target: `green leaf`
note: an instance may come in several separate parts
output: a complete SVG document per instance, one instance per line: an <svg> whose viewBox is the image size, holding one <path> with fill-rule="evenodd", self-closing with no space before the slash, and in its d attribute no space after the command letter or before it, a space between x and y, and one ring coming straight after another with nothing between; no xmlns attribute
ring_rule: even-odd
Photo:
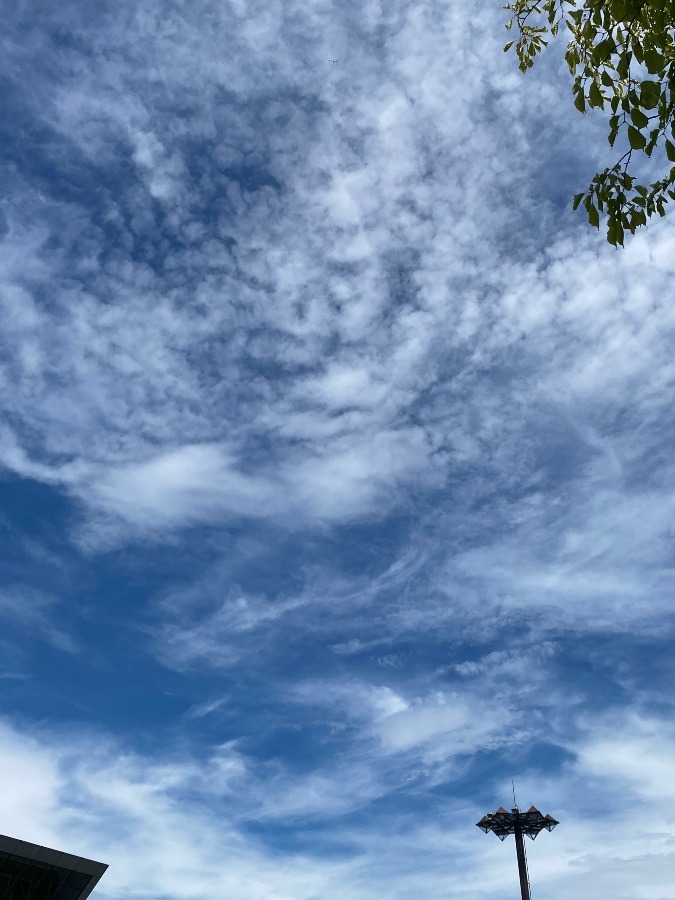
<svg viewBox="0 0 675 900"><path fill-rule="evenodd" d="M616 46L614 41L611 37L607 37L594 47L592 54L592 59L594 64L597 65L607 60L615 50Z"/></svg>
<svg viewBox="0 0 675 900"><path fill-rule="evenodd" d="M629 10L627 4L622 0L612 0L610 7L611 13L615 20L620 21L624 21L629 15Z"/></svg>
<svg viewBox="0 0 675 900"><path fill-rule="evenodd" d="M604 98L596 82L592 81L589 93L589 102L592 107L602 107L604 104Z"/></svg>
<svg viewBox="0 0 675 900"><path fill-rule="evenodd" d="M599 228L599 216L597 208L592 204L589 204L587 209L589 225Z"/></svg>
<svg viewBox="0 0 675 900"><path fill-rule="evenodd" d="M576 211L580 204L584 196L583 192L575 195L573 199L573 203L572 207L574 211Z"/></svg>
<svg viewBox="0 0 675 900"><path fill-rule="evenodd" d="M650 74L662 74L665 64L665 57L655 49L651 48L646 50L644 60Z"/></svg>
<svg viewBox="0 0 675 900"><path fill-rule="evenodd" d="M632 46L634 55L636 60L639 64L642 64L644 59L644 50L642 42L633 34Z"/></svg>
<svg viewBox="0 0 675 900"><path fill-rule="evenodd" d="M636 128L643 128L647 126L649 122L648 116L638 107L632 107L630 113L632 121Z"/></svg>
<svg viewBox="0 0 675 900"><path fill-rule="evenodd" d="M654 109L658 104L661 93L661 87L657 82L646 80L641 83L640 88L640 101L642 106L646 109Z"/></svg>
<svg viewBox="0 0 675 900"><path fill-rule="evenodd" d="M512 40L511 40L504 45L503 50L504 52L508 52L508 51L513 45L514 41Z"/></svg>
<svg viewBox="0 0 675 900"><path fill-rule="evenodd" d="M574 100L574 105L581 113L585 113L586 109L585 104L585 98L583 92L579 91L576 96Z"/></svg>
<svg viewBox="0 0 675 900"><path fill-rule="evenodd" d="M642 150L646 145L647 141L645 136L633 126L628 126L628 138L631 149L636 150Z"/></svg>
<svg viewBox="0 0 675 900"><path fill-rule="evenodd" d="M624 80L628 77L630 62L631 55L628 53L622 53L619 58L617 66L617 73L620 79Z"/></svg>
<svg viewBox="0 0 675 900"><path fill-rule="evenodd" d="M615 246L623 246L624 240L624 230L618 217L615 213L608 221L607 239L609 243Z"/></svg>
<svg viewBox="0 0 675 900"><path fill-rule="evenodd" d="M666 152L668 160L675 163L675 145L671 141L666 138L665 141Z"/></svg>

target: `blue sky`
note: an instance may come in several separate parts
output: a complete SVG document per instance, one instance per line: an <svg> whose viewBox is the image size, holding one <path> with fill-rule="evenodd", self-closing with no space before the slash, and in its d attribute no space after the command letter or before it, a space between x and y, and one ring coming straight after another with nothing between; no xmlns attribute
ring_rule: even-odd
<svg viewBox="0 0 675 900"><path fill-rule="evenodd" d="M517 887L513 850L473 826L487 810L509 803L512 777L522 806L534 803L562 824L529 847L535 897L671 898L675 872L675 731L673 712L673 381L675 225L665 218L615 252L568 207L606 157L602 121L575 113L557 47L525 78L503 52L502 4L376 2L81 2L15 4L4 16L0 283L2 419L0 426L1 622L0 831L109 862L100 900L487 898Z"/></svg>

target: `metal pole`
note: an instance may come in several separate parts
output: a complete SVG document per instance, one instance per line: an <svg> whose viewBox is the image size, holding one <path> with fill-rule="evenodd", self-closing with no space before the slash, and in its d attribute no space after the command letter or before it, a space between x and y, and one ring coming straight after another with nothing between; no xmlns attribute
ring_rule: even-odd
<svg viewBox="0 0 675 900"><path fill-rule="evenodd" d="M531 900L525 853L522 830L520 826L516 826L515 831L515 836L519 875L522 900Z"/></svg>

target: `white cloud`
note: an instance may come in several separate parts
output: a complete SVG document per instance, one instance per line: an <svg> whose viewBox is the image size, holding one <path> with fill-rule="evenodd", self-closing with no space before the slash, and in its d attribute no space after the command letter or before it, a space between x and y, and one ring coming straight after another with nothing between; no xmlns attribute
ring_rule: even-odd
<svg viewBox="0 0 675 900"><path fill-rule="evenodd" d="M111 866L97 892L103 898L169 896L193 900L221 895L248 897L308 897L325 885L328 872L299 857L293 870L266 857L222 818L220 823L205 805L181 802L181 792L200 788L199 778L209 776L209 791L219 792L232 779L241 778L241 766L225 767L219 755L201 772L194 764L156 763L137 756L119 756L113 745L83 735L71 740L27 739L5 725L0 736L3 771L12 775L2 787L7 801L2 812L2 831L10 834L105 861Z"/></svg>
<svg viewBox="0 0 675 900"><path fill-rule="evenodd" d="M578 769L587 776L596 779L611 779L646 804L656 802L660 811L668 809L675 796L673 773L675 763L672 751L675 738L673 731L664 720L646 717L635 712L629 712L624 717L609 716L597 728L589 729L591 733L578 753ZM627 807L629 802L627 797L623 802ZM670 824L675 822L673 813Z"/></svg>
<svg viewBox="0 0 675 900"><path fill-rule="evenodd" d="M419 745L426 745L425 759L448 761L456 754L473 753L494 743L497 735L503 734L510 720L509 711L501 709L498 705L490 706L479 703L469 704L465 698L441 695L425 703L419 703L407 710L396 712L379 725L377 730L384 747L390 751L406 750Z"/></svg>
<svg viewBox="0 0 675 900"><path fill-rule="evenodd" d="M406 896L413 890L428 897L440 895L488 897L508 883L517 887L513 847L480 834L471 824L484 810L449 797L421 823L402 814L380 816L376 824L347 827L336 822L332 838L350 849L340 857L325 858L321 851L280 856L249 833L245 823L283 816L288 824L323 810L324 817L341 817L344 802L363 804L376 797L377 781L357 762L299 778L278 770L271 779L256 774L231 745L216 749L208 761L153 758L124 752L103 735L82 734L65 737L42 732L29 737L6 722L0 732L4 804L0 815L2 831L106 861L111 865L97 892L103 897L173 897L200 900L224 892L233 898L268 897L280 898ZM571 889L600 898L667 897L675 865L670 794L647 788L645 770L656 764L652 784L667 773L672 735L662 720L631 719L588 723L577 742L568 734L569 745L579 751L579 763L560 779L535 774L517 785L520 796L536 795L539 806L562 820L558 830L528 845L530 873L538 895L547 900ZM626 739L624 758L605 741L612 733L615 747ZM604 812L592 814L595 803L601 804Z"/></svg>
<svg viewBox="0 0 675 900"><path fill-rule="evenodd" d="M499 365L504 354L521 353L520 334L532 335L522 354L540 365L535 388L538 402L561 402L561 374L569 397L608 391L611 400L652 363L655 335L667 343L670 304L661 305L656 323L651 299L668 290L670 232L661 228L647 252L639 238L619 260L584 237L559 241L537 267L499 257L492 243L502 225L505 205L485 202L497 186L519 183L528 137L519 125L516 167L511 144L495 154L495 136L513 116L497 104L489 121L481 108L495 84L505 91L510 70L498 51L499 18L477 9L371 10L379 25L349 21L324 4L295 10L249 10L244 20L233 4L192 13L154 4L128 22L111 22L105 34L111 52L98 56L85 82L43 86L51 124L96 158L112 133L123 137L109 161L127 154L142 171L150 199L134 191L110 201L106 213L129 247L150 229L151 197L176 201L166 238L152 232L163 270L134 258L127 248L121 258L98 264L102 238L82 218L70 222L73 239L87 233L87 289L73 287L65 258L44 248L50 225L26 242L17 207L7 249L62 298L54 307L9 303L5 312L14 318L13 344L22 374L5 374L18 425L4 443L4 463L15 471L68 485L97 519L106 511L150 532L242 514L340 521L383 506L401 483L438 484L437 468L485 459L485 445L502 441L507 416L514 441L528 427L514 383L505 403L493 401L479 371ZM186 134L209 143L222 166L269 168L282 193L261 186L253 192L209 165L194 185ZM247 443L278 438L296 442L281 446L277 461L244 473L240 454ZM208 229L189 205L200 198L223 208L220 224ZM531 78L507 89L510 101L539 94L541 82ZM441 384L457 390L439 409L428 408L428 392ZM256 132L256 116L294 125L268 129L271 150ZM161 116L167 94L189 111L185 120ZM5 263L7 292L21 290L19 270ZM650 252L649 288L631 276ZM272 362L284 373L278 385L255 370ZM278 99L264 95L259 64L268 72ZM310 109L283 99L285 90L307 96ZM625 317L617 317L614 299L626 288ZM215 52L221 32L228 35L228 57ZM97 530L120 537L125 529L99 523ZM405 420L414 408L424 426L411 427ZM438 444L452 447L455 455L433 456ZM376 54L371 42L378 28L385 39ZM312 74L320 67L329 76L319 85ZM70 385L67 393L52 390L53 380ZM348 45L359 49L332 65ZM219 101L223 87L236 99Z"/></svg>
<svg viewBox="0 0 675 900"><path fill-rule="evenodd" d="M217 518L223 507L229 508L236 514L254 514L262 507L269 508L275 489L270 481L257 475L247 477L235 470L232 459L218 445L184 446L144 463L122 467L112 472L96 486L102 507L141 524L165 524L186 523Z"/></svg>
<svg viewBox="0 0 675 900"><path fill-rule="evenodd" d="M472 831L479 786L469 780L472 764L488 756L526 769L523 787L565 822L531 853L538 896L639 897L667 897L675 870L668 803L672 735L663 721L645 715L635 689L625 722L580 713L590 697L602 710L612 701L558 666L559 640L668 635L671 626L672 540L673 226L667 219L617 253L558 208L558 194L586 181L593 128L559 99L569 88L550 61L522 80L500 50L503 11L476 3L298 4L152 1L105 11L65 4L54 14L72 40L54 45L48 28L14 29L24 7L7 16L6 65L35 73L16 95L22 116L40 126L14 132L19 147L1 212L6 225L0 274L0 382L6 421L0 432L0 460L7 471L68 494L80 518L66 535L90 554L130 544L140 560L149 541L166 541L182 560L181 528L198 530L204 555L149 590L152 615L130 608L128 625L151 632L151 652L179 678L210 677L206 698L191 694L179 722L207 730L229 717L253 666L265 703L310 749L302 772L242 749L268 727L255 705L230 727L242 736L211 751L141 755L101 734L58 736L25 723L0 732L4 830L111 862L101 895L176 898L492 896L514 877L511 850ZM75 649L52 622L49 594L5 591L0 615L64 649ZM545 778L523 759L544 740L564 757ZM264 844L265 828L287 829L313 849L283 853ZM283 587L259 575L272 558ZM235 532L260 528L248 545Z"/></svg>

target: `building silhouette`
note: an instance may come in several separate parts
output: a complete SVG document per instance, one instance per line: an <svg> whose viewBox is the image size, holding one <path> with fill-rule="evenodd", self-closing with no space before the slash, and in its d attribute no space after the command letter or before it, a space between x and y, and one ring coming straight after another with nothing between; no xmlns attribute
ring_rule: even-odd
<svg viewBox="0 0 675 900"><path fill-rule="evenodd" d="M106 864L101 863L6 836L0 834L0 900L84 900L88 898L107 868Z"/></svg>

